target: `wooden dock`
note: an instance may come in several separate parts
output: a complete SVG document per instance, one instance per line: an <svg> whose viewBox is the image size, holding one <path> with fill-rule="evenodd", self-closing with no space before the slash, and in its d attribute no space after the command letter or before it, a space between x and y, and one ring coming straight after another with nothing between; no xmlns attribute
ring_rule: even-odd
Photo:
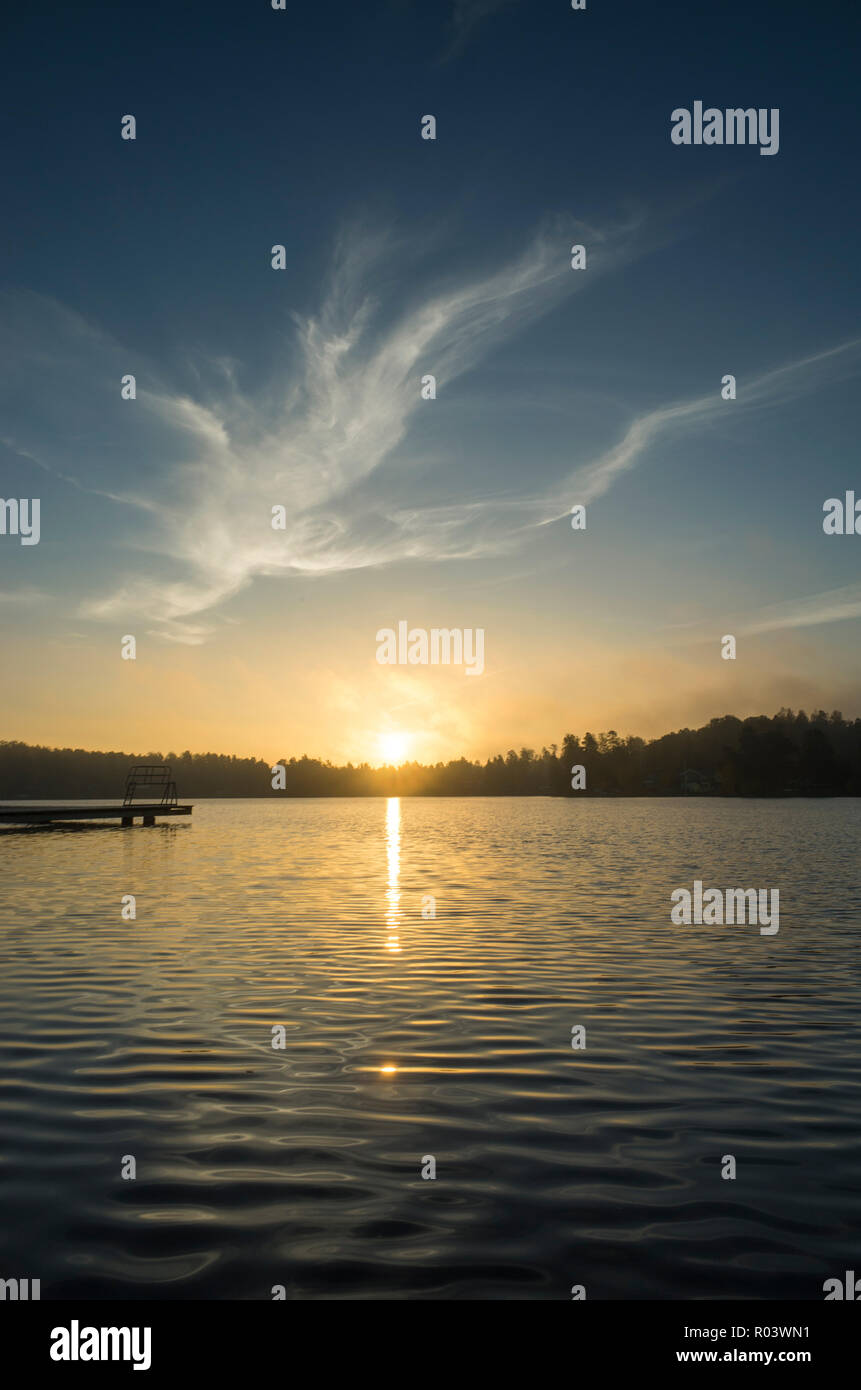
<svg viewBox="0 0 861 1390"><path fill-rule="evenodd" d="M191 816L193 804L178 804L176 790L169 765L163 764L144 764L133 767L126 778L125 794L123 802L55 802L44 802L32 804L0 803L0 825L5 824L58 826L71 823L86 823L119 820L122 827L132 826L137 818L146 826L154 826L157 818Z"/></svg>
<svg viewBox="0 0 861 1390"><path fill-rule="evenodd" d="M79 822L101 822L119 819L121 826L132 826L137 817L145 827L156 824L156 817L162 818L192 815L193 804L185 804L137 803L132 806L121 803L74 806L47 803L15 806L8 803L0 806L0 825L20 824L33 825L58 825Z"/></svg>

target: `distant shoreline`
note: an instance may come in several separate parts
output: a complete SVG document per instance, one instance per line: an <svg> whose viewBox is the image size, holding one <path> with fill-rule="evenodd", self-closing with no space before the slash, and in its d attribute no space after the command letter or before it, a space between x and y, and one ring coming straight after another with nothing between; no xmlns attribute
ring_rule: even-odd
<svg viewBox="0 0 861 1390"><path fill-rule="evenodd" d="M600 792L565 795L542 792L513 793L377 792L355 793L310 793L290 794L285 791L279 794L247 795L243 794L197 795L184 799L196 805L209 802L256 801L267 802L290 801L381 800L399 799L404 800L529 800L556 801L599 800L702 801L817 801L856 800L861 793L790 793L782 794L712 793L707 794ZM91 804L102 804L103 798L4 797L0 802L0 811L22 805L87 806Z"/></svg>
<svg viewBox="0 0 861 1390"><path fill-rule="evenodd" d="M781 710L774 716L720 716L697 730L683 729L650 740L609 732L579 736L569 733L548 748L511 750L480 762L462 758L443 763L375 767L365 764L340 766L307 756L266 760L219 754L100 752L0 741L0 801L121 799L128 768L135 763L170 762L180 799L287 799L390 796L419 797L499 796L789 799L861 796L861 719L845 720L840 712Z"/></svg>

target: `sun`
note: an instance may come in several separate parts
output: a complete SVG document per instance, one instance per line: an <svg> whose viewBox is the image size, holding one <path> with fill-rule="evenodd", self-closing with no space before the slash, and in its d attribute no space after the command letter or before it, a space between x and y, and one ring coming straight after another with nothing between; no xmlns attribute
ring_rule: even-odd
<svg viewBox="0 0 861 1390"><path fill-rule="evenodd" d="M379 735L379 742L381 754L387 763L397 765L405 759L410 742L410 735L404 732L394 731L388 731Z"/></svg>

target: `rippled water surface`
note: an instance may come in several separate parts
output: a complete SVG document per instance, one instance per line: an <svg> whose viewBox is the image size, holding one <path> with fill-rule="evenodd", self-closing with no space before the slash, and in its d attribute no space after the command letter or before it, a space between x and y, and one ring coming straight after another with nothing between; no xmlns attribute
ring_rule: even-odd
<svg viewBox="0 0 861 1390"><path fill-rule="evenodd" d="M291 1298L565 1298L581 1283L590 1298L822 1298L822 1280L861 1266L861 1070L859 1066L859 802L448 799L198 802L191 821L148 828L0 832L0 1204L0 1277L42 1278L42 1297L267 1299L279 1283ZM780 932L767 938L754 927L672 926L670 892L698 878L708 886L779 888ZM722 1157L733 1154L739 1168L735 1181L721 1179ZM136 921L121 920L124 894L136 895ZM571 1049L572 1026L586 1026L586 1050ZM136 1180L121 1179L124 1156L136 1159ZM284 1049L271 1046L276 1025L284 1026ZM437 1179L420 1176L432 1155Z"/></svg>

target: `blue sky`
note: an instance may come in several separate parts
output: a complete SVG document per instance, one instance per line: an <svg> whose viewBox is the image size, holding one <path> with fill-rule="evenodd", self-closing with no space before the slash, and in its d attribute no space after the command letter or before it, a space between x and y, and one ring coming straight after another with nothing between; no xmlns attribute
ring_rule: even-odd
<svg viewBox="0 0 861 1390"><path fill-rule="evenodd" d="M717 715L814 704L858 714L859 538L822 535L822 502L861 484L856 445L861 326L856 266L858 113L853 101L858 22L850 5L590 3L583 13L558 0L296 5L280 13L261 3L44 7L12 17L5 45L6 185L0 246L0 492L42 499L42 537L34 548L0 536L4 735L39 742L374 758L379 731L406 730L416 757L476 755L598 727L650 734ZM487 675L378 668L374 633L404 617L414 625L485 627ZM672 145L670 113L699 99L716 107L780 108L780 150ZM573 534L566 517L575 501L588 504L587 532ZM739 635L737 662L719 660L719 637ZM122 634L137 634L138 661L119 661ZM570 270L571 243L587 246L587 271ZM419 399L423 373L438 376L437 400ZM287 532L268 525L274 503L288 506ZM133 371L139 399L121 401L119 381ZM423 114L437 116L437 141L419 139ZM737 376L738 400L720 400L723 374ZM137 140L119 139L123 114L136 115ZM287 270L271 270L270 247L287 246Z"/></svg>

